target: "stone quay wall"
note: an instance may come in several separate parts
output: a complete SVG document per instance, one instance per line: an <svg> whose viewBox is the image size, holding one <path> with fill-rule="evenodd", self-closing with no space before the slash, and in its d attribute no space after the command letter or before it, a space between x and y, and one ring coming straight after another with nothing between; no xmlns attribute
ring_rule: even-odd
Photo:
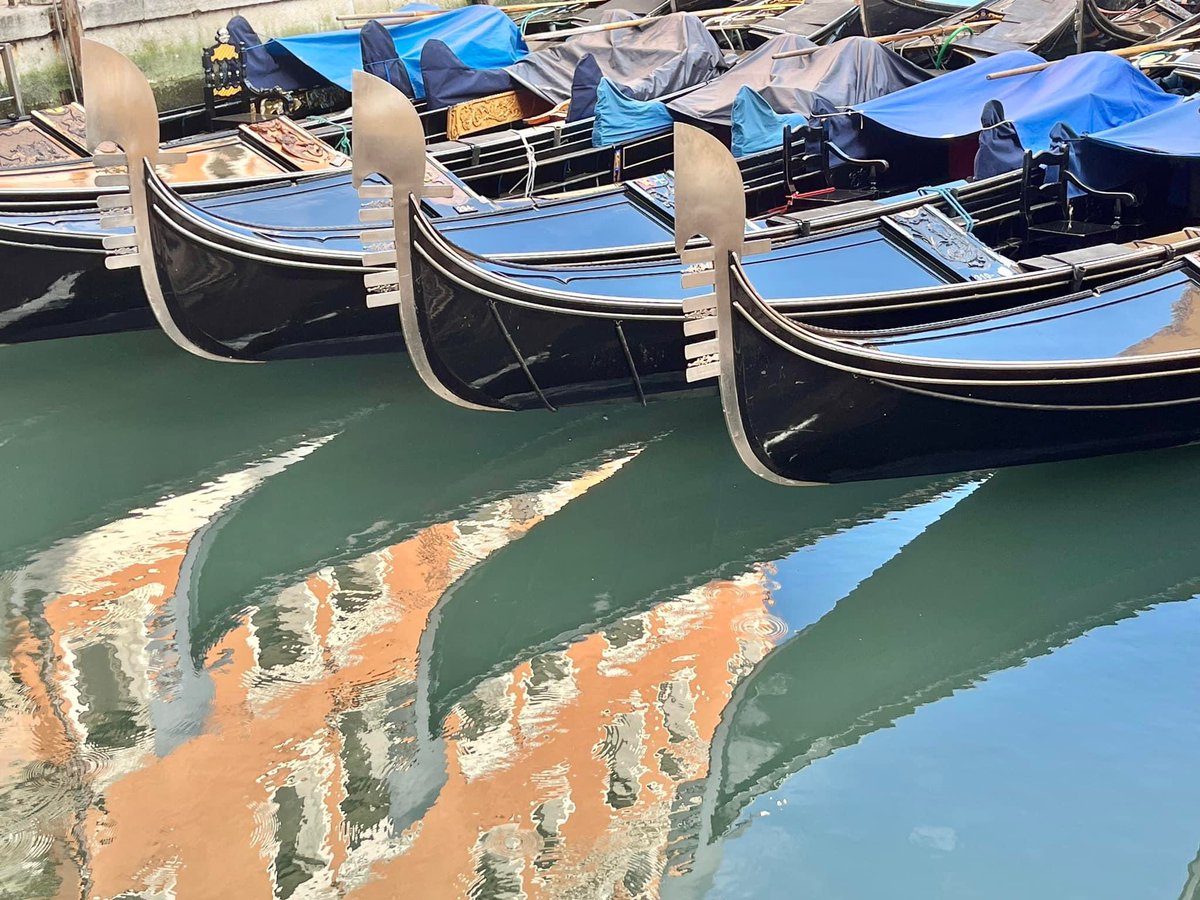
<svg viewBox="0 0 1200 900"><path fill-rule="evenodd" d="M395 8L405 0L196 0L78 0L85 36L114 47L132 58L147 73L163 110L199 102L202 97L201 50L214 43L215 34L235 13L244 15L263 38L340 28L335 16L356 13L375 13ZM15 66L27 108L54 105L71 98L71 82L62 36L58 30L52 3L47 0L0 0L0 43L12 43ZM0 106L0 117L10 111ZM8 92L0 86L0 96Z"/></svg>

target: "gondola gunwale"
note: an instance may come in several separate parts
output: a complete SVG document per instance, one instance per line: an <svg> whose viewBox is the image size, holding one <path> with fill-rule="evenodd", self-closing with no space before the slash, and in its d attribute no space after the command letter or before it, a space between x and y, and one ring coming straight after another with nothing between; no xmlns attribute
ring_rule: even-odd
<svg viewBox="0 0 1200 900"><path fill-rule="evenodd" d="M837 228L848 228L878 220L881 215L892 214L930 204L940 207L946 205L940 195L930 194L895 202L879 201L871 208L840 209L836 206L802 218L783 213L775 217L787 220L753 232L756 238L779 240L801 239L816 234L832 234ZM538 266L560 265L566 267L614 262L629 259L648 262L658 259L677 258L674 241L586 250L536 251L488 255L488 259L517 265ZM1016 185L1020 179L1020 171L1014 170L952 188L951 192L960 203L967 203L977 195L983 196ZM455 218L457 224L496 215L494 211L481 211ZM444 238L458 253L478 259L480 257ZM623 185L611 185L596 190L618 193L623 190Z"/></svg>
<svg viewBox="0 0 1200 900"><path fill-rule="evenodd" d="M678 310L669 316L657 312L644 318L681 321L684 317L682 299L616 297L599 294L584 294L542 286L532 290L515 279L490 272L479 264L485 260L454 245L435 229L415 205L411 207L413 251L442 275L461 287L479 291L492 300L551 313L629 318L622 310ZM1032 287L1052 288L1059 283L1068 283L1078 270L1065 262L1053 268L1039 269L989 281L941 284L904 291L905 303L885 304L878 301L894 292L810 298L787 298L769 302L771 309L799 315L838 315L894 311L975 301L980 295L993 296L1022 292ZM1141 263L1149 265L1173 252L1168 247L1154 246L1118 254L1087 266L1087 273L1093 277ZM772 250L786 250L806 243L872 229L877 219L805 236L774 246ZM541 267L512 262L512 268L525 268L535 273ZM763 232L753 232L756 239L768 236Z"/></svg>
<svg viewBox="0 0 1200 900"><path fill-rule="evenodd" d="M176 232L207 247L255 261L306 269L317 269L331 271L350 271L353 275L363 272L361 253L320 248L297 248L220 227L200 216L162 180L152 167L146 167L145 177L150 212L157 220L164 221ZM322 261L318 262L304 257L323 257Z"/></svg>
<svg viewBox="0 0 1200 900"><path fill-rule="evenodd" d="M1065 384L1092 383L1169 375L1200 374L1200 349L1122 357L1101 357L1072 360L972 360L968 362L881 350L865 345L875 333L859 331L852 340L830 336L781 314L757 294L735 256L730 259L731 283L743 291L746 302L731 298L731 306L761 334L779 346L813 362L838 368L845 373L885 381L897 379L922 383L967 386L1061 386ZM1041 370L1070 372L1076 370L1116 368L1115 374L1066 379L1060 378L1006 379L1001 377L982 379L946 378L862 368L833 362L814 352L807 352L789 341L787 337L835 355L887 363L898 367L917 367L936 370L974 370L998 372ZM1195 279L1200 281L1200 260L1189 254L1167 262L1151 272L1158 274L1190 269ZM1195 360L1196 368L1168 372L1122 373L1124 369L1139 369L1168 362ZM1095 294L1090 290L1023 307L1023 312L1051 309ZM998 321L1016 314L1013 309L976 317L976 322ZM772 328L780 328L784 335L773 334Z"/></svg>

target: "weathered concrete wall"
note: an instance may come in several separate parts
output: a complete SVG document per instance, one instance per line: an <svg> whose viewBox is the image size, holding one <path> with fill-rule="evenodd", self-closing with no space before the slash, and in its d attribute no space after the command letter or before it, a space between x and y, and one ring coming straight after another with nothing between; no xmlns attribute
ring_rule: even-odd
<svg viewBox="0 0 1200 900"><path fill-rule="evenodd" d="M86 36L112 46L134 59L149 76L163 109L200 101L201 93L200 51L213 43L215 32L235 14L244 14L263 38L338 28L335 15L384 11L400 5L405 0L79 0ZM0 42L10 42L28 108L57 104L70 86L65 58L50 6L28 0L18 0L19 5L7 6L0 0ZM461 5L450 0L441 5Z"/></svg>

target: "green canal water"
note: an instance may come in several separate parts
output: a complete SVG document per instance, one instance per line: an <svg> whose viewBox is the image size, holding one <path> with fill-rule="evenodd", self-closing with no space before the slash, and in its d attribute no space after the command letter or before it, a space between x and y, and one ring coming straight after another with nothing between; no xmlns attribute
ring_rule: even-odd
<svg viewBox="0 0 1200 900"><path fill-rule="evenodd" d="M421 388L402 357L365 357L243 367L192 360L153 332L0 348L0 644L8 667L0 685L0 897L856 898L1200 898L1200 599L1200 448L927 480L788 491L755 479L735 459L714 396L547 414L489 415L453 409Z"/></svg>

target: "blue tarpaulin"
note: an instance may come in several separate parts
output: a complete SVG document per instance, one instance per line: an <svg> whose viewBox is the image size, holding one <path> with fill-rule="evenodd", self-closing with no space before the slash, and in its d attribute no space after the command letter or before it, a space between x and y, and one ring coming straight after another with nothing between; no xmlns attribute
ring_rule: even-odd
<svg viewBox="0 0 1200 900"><path fill-rule="evenodd" d="M784 128L791 127L794 131L806 125L810 114L825 114L833 112L834 108L818 95L812 95L806 99L804 112L779 114L755 91L747 87L742 87L736 96L732 112L731 151L735 157L741 157L768 150L781 145Z"/></svg>
<svg viewBox="0 0 1200 900"><path fill-rule="evenodd" d="M889 129L915 137L950 139L978 133L984 105L997 99L1028 149L1045 149L1050 130L1057 122L1067 122L1078 132L1091 132L1116 126L1175 104L1180 99L1163 91L1129 62L1110 54L1094 52L1067 58L1036 72L988 80L987 74L1042 63L1040 56L1022 51L1010 51L943 75L928 82L853 107L861 116Z"/></svg>
<svg viewBox="0 0 1200 900"><path fill-rule="evenodd" d="M1170 194L1174 199L1191 195L1191 168L1180 164L1200 158L1200 94L1146 117L1117 127L1081 136L1070 135L1070 169L1088 186L1104 190L1125 188L1156 171L1170 178L1174 184Z"/></svg>
<svg viewBox="0 0 1200 900"><path fill-rule="evenodd" d="M398 55L405 67L417 98L424 98L424 89L420 66L421 49L427 40L436 39L445 43L460 59L472 67L487 68L508 66L526 55L526 46L515 23L500 8L484 5L474 5L387 28L397 46ZM359 32L354 29L273 39L267 43L267 49L277 58L298 60L327 80L349 90L353 70L362 68Z"/></svg>
<svg viewBox="0 0 1200 900"><path fill-rule="evenodd" d="M1002 121L1014 137L994 148L1010 156L1013 150L1043 151L1051 145L1051 131L1061 122L1077 133L1093 132L1128 123L1176 105L1181 99L1162 90L1129 62L1107 53L1087 53L1065 59L1036 72L988 80L987 74L1038 64L1042 58L1024 51L1013 51L980 61L927 82L853 107L853 114L830 119L830 137L851 155L869 158L884 156L897 149L897 136L926 140L952 140L979 134L985 108L991 104L989 122ZM990 142L981 142L982 151L976 162L977 170L988 171L994 161L987 158Z"/></svg>
<svg viewBox="0 0 1200 900"><path fill-rule="evenodd" d="M1085 143L1102 145L1123 151L1183 159L1200 159L1200 101L1195 96L1151 115L1116 127L1088 134L1082 139Z"/></svg>
<svg viewBox="0 0 1200 900"><path fill-rule="evenodd" d="M646 101L633 100L625 96L611 80L605 78L600 81L596 94L592 140L593 146L600 147L622 144L643 136L671 128L673 119L665 103L656 100Z"/></svg>

